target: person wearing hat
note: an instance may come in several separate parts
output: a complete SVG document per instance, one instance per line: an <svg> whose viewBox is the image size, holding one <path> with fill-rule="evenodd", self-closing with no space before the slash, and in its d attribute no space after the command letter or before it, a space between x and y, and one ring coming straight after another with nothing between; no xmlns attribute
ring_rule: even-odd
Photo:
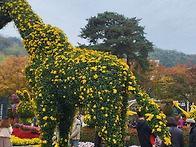
<svg viewBox="0 0 196 147"><path fill-rule="evenodd" d="M188 119L186 120L187 126L190 130L189 141L189 147L196 147L196 129L195 120L193 119Z"/></svg>
<svg viewBox="0 0 196 147"><path fill-rule="evenodd" d="M11 125L9 121L9 119L10 118L6 117L2 119L0 130L1 134L0 135L0 147L12 147L11 140L10 142L11 135L13 130Z"/></svg>

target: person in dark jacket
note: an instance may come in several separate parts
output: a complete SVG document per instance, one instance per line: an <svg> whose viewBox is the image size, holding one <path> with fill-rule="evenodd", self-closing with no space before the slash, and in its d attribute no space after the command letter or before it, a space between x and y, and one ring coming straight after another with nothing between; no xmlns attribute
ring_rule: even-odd
<svg viewBox="0 0 196 147"><path fill-rule="evenodd" d="M101 137L99 137L97 130L95 133L95 144L94 142L95 147L101 147Z"/></svg>
<svg viewBox="0 0 196 147"><path fill-rule="evenodd" d="M169 130L171 134L171 145L169 147L184 147L184 138L183 133L181 129L177 128L177 124L175 119L172 117L168 117L167 120L167 127L169 127ZM161 147L168 147L167 145L163 144L162 145Z"/></svg>
<svg viewBox="0 0 196 147"><path fill-rule="evenodd" d="M150 139L151 134L152 136L152 131L149 126L148 126L146 121L143 116L141 112L138 111L137 113L138 117L139 118L137 122L136 127L138 134L138 136L141 147L152 147L152 146Z"/></svg>
<svg viewBox="0 0 196 147"><path fill-rule="evenodd" d="M196 129L195 120L191 119L188 119L186 120L187 126L190 130L189 141L189 147L196 147Z"/></svg>

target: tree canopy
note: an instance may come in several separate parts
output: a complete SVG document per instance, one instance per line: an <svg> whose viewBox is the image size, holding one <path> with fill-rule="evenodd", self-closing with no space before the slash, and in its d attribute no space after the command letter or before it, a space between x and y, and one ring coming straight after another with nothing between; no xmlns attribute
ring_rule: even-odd
<svg viewBox="0 0 196 147"><path fill-rule="evenodd" d="M196 66L189 68L188 69L189 64L188 63L186 64L180 64L175 67L170 68L166 69L167 71L167 75L173 78L173 82L169 85L167 90L170 95L172 96L172 93L175 99L182 100L187 100L190 102L196 102Z"/></svg>
<svg viewBox="0 0 196 147"><path fill-rule="evenodd" d="M131 64L135 64L135 69L140 68L144 71L148 70L149 68L149 64L147 59L148 55L149 52L153 51L153 44L145 38L144 27L140 26L139 23L140 19L138 19L135 17L131 18L127 18L123 15L112 12L103 12L105 13L101 13L96 16L92 17L89 19L87 19L88 23L87 24L84 28L81 28L81 34L78 36L80 37L88 40L89 45L84 45L80 44L79 43L80 47L84 47L93 49L98 50L111 52L111 53L116 55L121 58L126 58L127 62L128 65L131 66Z"/></svg>
<svg viewBox="0 0 196 147"><path fill-rule="evenodd" d="M28 57L26 56L20 55L17 57L13 56L7 57L3 63L0 63L0 96L4 96L9 97L17 91L15 90L21 90L26 89L30 91L31 91L26 81L26 77L24 72L22 72L22 71L28 63Z"/></svg>
<svg viewBox="0 0 196 147"><path fill-rule="evenodd" d="M190 66L189 64L191 63L182 64L178 64L177 66L170 68L166 68L160 63L153 61L151 61L151 71L150 71L145 74L146 80L142 82L142 84L144 88L150 95L156 99L166 99L170 98L174 100L186 101L193 102L195 103L196 87L196 66L192 67L188 67Z"/></svg>

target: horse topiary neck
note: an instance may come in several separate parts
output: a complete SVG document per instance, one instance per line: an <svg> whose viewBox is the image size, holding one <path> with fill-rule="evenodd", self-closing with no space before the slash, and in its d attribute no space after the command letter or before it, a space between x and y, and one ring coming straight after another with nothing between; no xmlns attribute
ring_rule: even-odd
<svg viewBox="0 0 196 147"><path fill-rule="evenodd" d="M17 0L19 1L10 0L10 2L6 2L4 7L9 7L8 11L10 11L8 13L13 20L20 34L23 39L23 44L30 56L30 61L37 60L37 59L41 60L47 56L53 56L61 54L63 54L62 49L63 47L65 50L69 50L73 48L70 44L71 43L68 43L66 35L59 29L50 25L45 25L41 18L35 13L33 11L30 6L26 0ZM66 47L61 45L66 43Z"/></svg>

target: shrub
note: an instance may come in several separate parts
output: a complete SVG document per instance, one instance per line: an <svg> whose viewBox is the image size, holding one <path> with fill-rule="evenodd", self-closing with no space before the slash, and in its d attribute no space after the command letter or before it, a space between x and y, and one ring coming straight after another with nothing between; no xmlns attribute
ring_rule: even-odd
<svg viewBox="0 0 196 147"><path fill-rule="evenodd" d="M129 128L128 131L129 135L130 133L130 138L129 145L140 145L138 137L137 130L134 128Z"/></svg>
<svg viewBox="0 0 196 147"><path fill-rule="evenodd" d="M172 115L174 110L173 105L172 107L173 103L173 100L171 99L167 99L165 100L166 99L162 100L162 103L166 103L165 104L162 109L163 109L164 114L168 117Z"/></svg>
<svg viewBox="0 0 196 147"><path fill-rule="evenodd" d="M95 131L94 127L84 127L81 129L81 133L80 142L94 142L95 140ZM140 145L137 133L137 130L134 128L129 128L128 131L129 135L130 133L130 138L129 145Z"/></svg>
<svg viewBox="0 0 196 147"><path fill-rule="evenodd" d="M163 110L164 114L168 117L172 115L173 113L173 109L172 105L168 104L167 103L164 107L163 105Z"/></svg>
<svg viewBox="0 0 196 147"><path fill-rule="evenodd" d="M181 128L183 132L184 136L184 143L185 143L184 147L189 147L189 129L185 126L182 128Z"/></svg>

